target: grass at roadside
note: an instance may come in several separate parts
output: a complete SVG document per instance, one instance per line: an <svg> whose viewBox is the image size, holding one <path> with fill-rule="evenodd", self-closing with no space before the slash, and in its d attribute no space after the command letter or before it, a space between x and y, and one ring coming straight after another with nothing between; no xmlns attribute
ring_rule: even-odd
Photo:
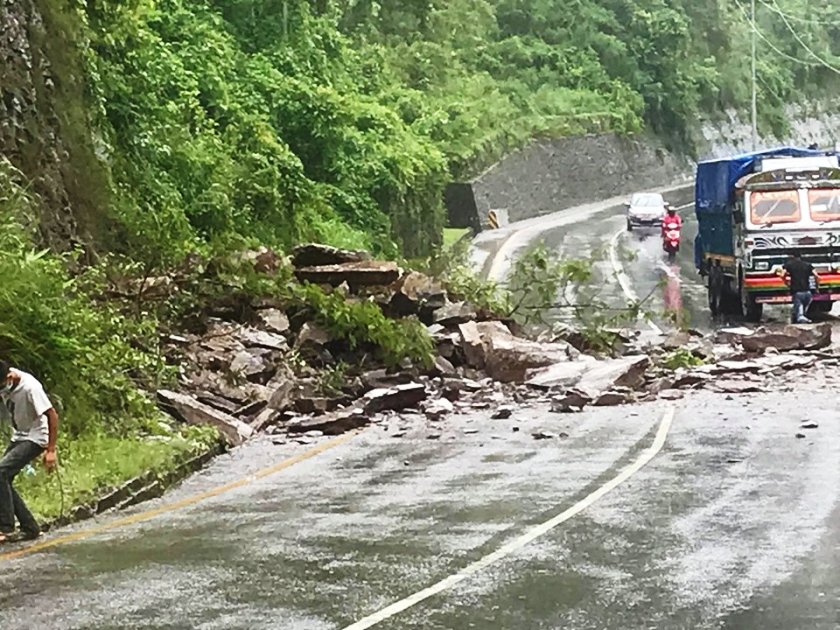
<svg viewBox="0 0 840 630"><path fill-rule="evenodd" d="M443 249L447 250L451 248L463 237L470 232L470 228L444 228L443 233Z"/></svg>
<svg viewBox="0 0 840 630"><path fill-rule="evenodd" d="M95 435L59 442L60 475L64 490L64 508L66 514L74 507L89 502L104 493L108 488L117 486L133 478L151 471L163 473L171 471L183 462L209 447L215 439L215 431L189 427L168 437L141 438L129 436L121 437ZM14 484L39 520L49 520L59 516L61 509L61 492L57 476L47 474L40 462L34 464L35 474L20 473Z"/></svg>

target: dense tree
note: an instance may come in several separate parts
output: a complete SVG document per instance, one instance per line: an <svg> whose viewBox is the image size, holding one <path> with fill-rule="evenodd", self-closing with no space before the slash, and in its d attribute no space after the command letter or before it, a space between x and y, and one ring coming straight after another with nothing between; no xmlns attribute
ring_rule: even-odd
<svg viewBox="0 0 840 630"><path fill-rule="evenodd" d="M283 246L308 237L375 248L386 253L422 254L438 241L442 224L441 191L448 178L469 176L500 155L536 135L607 131L623 133L649 128L673 145L690 152L695 121L749 103L749 27L742 2L716 0L185 0L89 0L81 10L90 37L89 72L114 186L114 212L123 228L117 244L154 267L219 239L256 238ZM837 87L836 44L840 29L840 8L830 0L760 0L762 124L784 127L783 104Z"/></svg>

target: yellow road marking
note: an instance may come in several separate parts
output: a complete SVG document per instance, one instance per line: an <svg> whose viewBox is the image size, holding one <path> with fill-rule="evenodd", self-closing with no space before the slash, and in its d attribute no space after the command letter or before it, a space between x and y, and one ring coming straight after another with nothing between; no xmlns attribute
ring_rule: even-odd
<svg viewBox="0 0 840 630"><path fill-rule="evenodd" d="M147 521L163 514L174 512L247 485L312 458L328 450L347 442L354 437L355 431L329 441L274 465L263 469L249 476L211 490L159 507L123 518L37 543L21 549L0 554L0 561L10 560L39 552L54 547L86 539L101 533L122 527Z"/></svg>

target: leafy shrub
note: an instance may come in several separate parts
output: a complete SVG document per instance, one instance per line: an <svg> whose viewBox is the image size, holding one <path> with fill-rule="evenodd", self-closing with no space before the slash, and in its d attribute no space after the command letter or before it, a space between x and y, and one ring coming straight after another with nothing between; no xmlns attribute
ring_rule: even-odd
<svg viewBox="0 0 840 630"><path fill-rule="evenodd" d="M687 368L696 367L704 364L703 360L689 350L684 348L677 348L662 358L659 364L668 369L675 370L681 368Z"/></svg>
<svg viewBox="0 0 840 630"><path fill-rule="evenodd" d="M26 217L32 217L32 202L16 182L17 175L5 161L0 160L0 219L5 227L0 233L0 329L0 356L22 369L32 372L44 381L51 396L60 408L64 419L62 429L78 435L87 431L122 431L154 416L154 407L135 387L132 376L152 383L162 374L162 364L156 356L132 347L130 340L150 336L154 339L154 321L131 325L105 304L91 304L89 297L78 290L79 282L67 273L68 258L32 249L32 225L24 223Z"/></svg>
<svg viewBox="0 0 840 630"><path fill-rule="evenodd" d="M353 301L338 291L327 293L317 285L305 284L292 287L293 300L312 309L318 322L326 328L335 338L347 341L352 348L358 348L366 344L372 345L380 354L382 359L389 365L396 365L406 358L417 364L428 367L432 364L434 345L424 325L414 318L393 320L386 317L378 305L370 301Z"/></svg>

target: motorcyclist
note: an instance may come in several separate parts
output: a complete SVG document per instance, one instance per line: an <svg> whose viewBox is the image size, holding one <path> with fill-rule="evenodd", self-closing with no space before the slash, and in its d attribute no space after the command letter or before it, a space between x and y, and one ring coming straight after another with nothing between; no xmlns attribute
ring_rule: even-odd
<svg viewBox="0 0 840 630"><path fill-rule="evenodd" d="M676 222L677 229L681 231L682 225L682 220L674 207L669 204L666 207L666 213L663 219L662 226L662 236L664 237L669 228L666 226L672 225Z"/></svg>

